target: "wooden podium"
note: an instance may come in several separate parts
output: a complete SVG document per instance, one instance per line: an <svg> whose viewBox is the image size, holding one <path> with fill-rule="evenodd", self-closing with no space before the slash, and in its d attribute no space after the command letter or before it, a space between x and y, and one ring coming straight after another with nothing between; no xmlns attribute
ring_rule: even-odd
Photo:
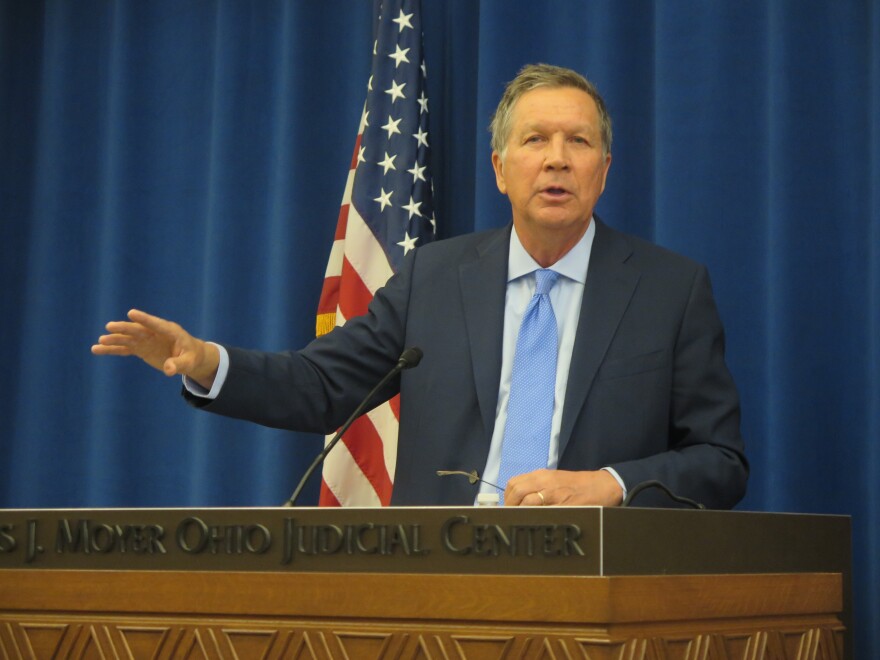
<svg viewBox="0 0 880 660"><path fill-rule="evenodd" d="M850 522L848 517L587 507L569 508L208 509L0 511L0 657L7 658L484 658L696 659L845 658L850 651Z"/></svg>

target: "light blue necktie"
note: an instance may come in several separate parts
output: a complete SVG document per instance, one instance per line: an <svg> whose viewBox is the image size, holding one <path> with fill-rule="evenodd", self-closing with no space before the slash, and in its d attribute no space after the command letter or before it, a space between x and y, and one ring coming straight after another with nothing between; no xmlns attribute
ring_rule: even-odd
<svg viewBox="0 0 880 660"><path fill-rule="evenodd" d="M513 362L506 424L502 446L498 485L503 489L510 478L516 475L547 467L554 401L558 347L558 334L556 321L549 295L560 274L548 269L535 270L536 290L525 311L518 336Z"/></svg>

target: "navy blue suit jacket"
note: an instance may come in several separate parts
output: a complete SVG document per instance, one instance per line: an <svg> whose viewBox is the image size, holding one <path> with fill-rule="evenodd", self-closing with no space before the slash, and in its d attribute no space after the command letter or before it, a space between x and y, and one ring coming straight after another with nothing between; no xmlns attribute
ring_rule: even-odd
<svg viewBox="0 0 880 660"><path fill-rule="evenodd" d="M373 386L390 370L406 347L417 346L425 352L421 364L388 385L375 403L401 393L400 436L392 505L472 504L477 490L463 478L437 478L436 469L479 470L484 468L493 431L501 370L503 322L510 226L429 244L410 253L400 271L376 295L366 315L352 320L298 352L266 353L230 348L230 371L218 399L210 403L190 401L213 412L287 429L325 433L336 430ZM743 496L748 472L740 431L738 394L724 360L724 337L705 267L644 241L616 231L598 220L569 376L561 424L559 470L587 470L612 466L630 488L645 480L659 479L674 491L717 508L731 507ZM644 494L638 504L669 505L660 494Z"/></svg>

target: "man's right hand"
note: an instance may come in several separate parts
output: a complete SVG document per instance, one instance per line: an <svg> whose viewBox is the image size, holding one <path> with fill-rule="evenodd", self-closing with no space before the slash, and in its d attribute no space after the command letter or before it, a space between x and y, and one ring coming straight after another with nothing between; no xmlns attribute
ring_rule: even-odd
<svg viewBox="0 0 880 660"><path fill-rule="evenodd" d="M219 361L219 351L215 346L192 336L177 324L138 310L130 310L128 314L129 321L112 321L105 326L108 334L100 336L97 343L90 348L94 355L136 356L168 376L184 375L210 391L217 372Z"/></svg>

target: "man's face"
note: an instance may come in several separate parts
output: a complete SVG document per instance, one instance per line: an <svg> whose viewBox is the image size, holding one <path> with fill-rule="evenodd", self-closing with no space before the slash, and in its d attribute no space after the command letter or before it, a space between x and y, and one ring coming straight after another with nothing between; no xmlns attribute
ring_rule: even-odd
<svg viewBox="0 0 880 660"><path fill-rule="evenodd" d="M565 251L574 246L587 229L595 205L604 188L612 156L604 154L598 109L593 99L585 92L575 88L537 88L522 95L513 107L511 127L504 158L493 151L492 160L499 190L510 198L517 233L528 251L531 244L565 244Z"/></svg>

